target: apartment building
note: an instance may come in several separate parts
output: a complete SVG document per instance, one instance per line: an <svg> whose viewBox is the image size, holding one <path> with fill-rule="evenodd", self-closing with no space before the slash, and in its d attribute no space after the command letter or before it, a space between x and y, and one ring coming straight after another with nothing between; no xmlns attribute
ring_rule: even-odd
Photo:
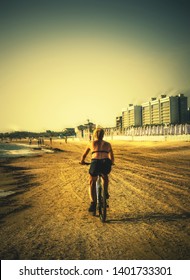
<svg viewBox="0 0 190 280"><path fill-rule="evenodd" d="M188 108L187 113L187 123L190 123L190 108Z"/></svg>
<svg viewBox="0 0 190 280"><path fill-rule="evenodd" d="M116 128L117 130L121 130L122 128L122 116L117 116L116 119Z"/></svg>
<svg viewBox="0 0 190 280"><path fill-rule="evenodd" d="M151 117L150 119L151 113L151 111L150 102L146 102L142 104L142 123L143 125L147 125L151 123Z"/></svg>
<svg viewBox="0 0 190 280"><path fill-rule="evenodd" d="M176 124L180 122L179 113L179 97L177 96L171 96L161 95L161 97L159 98L153 98L148 102L142 104L142 124L145 125L149 125L168 124ZM183 101L182 103L183 108L182 110L183 112L184 106Z"/></svg>
<svg viewBox="0 0 190 280"><path fill-rule="evenodd" d="M127 128L127 110L123 110L125 111L122 111L122 130L125 128Z"/></svg>
<svg viewBox="0 0 190 280"><path fill-rule="evenodd" d="M141 106L137 105L129 104L128 108L122 112L122 118L117 120L117 126L121 120L122 125L122 129L129 127L135 126L139 126L167 124L184 124L190 122L189 115L190 114L187 107L188 102L186 97L182 94L174 96L168 96L163 94L158 98L153 97L150 101L144 103L143 102Z"/></svg>
<svg viewBox="0 0 190 280"><path fill-rule="evenodd" d="M150 102L150 124L151 124L155 125L160 124L160 100L156 98L152 98Z"/></svg>
<svg viewBox="0 0 190 280"><path fill-rule="evenodd" d="M182 124L187 123L189 121L188 116L188 101L186 96L183 95L185 94L179 94L178 97L179 114L179 122Z"/></svg>
<svg viewBox="0 0 190 280"><path fill-rule="evenodd" d="M179 111L178 100L178 96L168 96L164 95L166 96L161 96L160 100L160 124L178 124L179 122Z"/></svg>
<svg viewBox="0 0 190 280"><path fill-rule="evenodd" d="M123 111L122 114L122 127L123 129L128 127L135 126L142 126L142 106L135 105L135 107L133 104L129 104L129 106L126 111Z"/></svg>

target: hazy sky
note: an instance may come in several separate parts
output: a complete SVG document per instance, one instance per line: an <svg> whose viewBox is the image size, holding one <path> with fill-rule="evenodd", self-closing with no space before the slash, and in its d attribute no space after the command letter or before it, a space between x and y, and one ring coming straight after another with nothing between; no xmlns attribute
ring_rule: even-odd
<svg viewBox="0 0 190 280"><path fill-rule="evenodd" d="M0 131L20 130L43 131L48 129L56 131L86 123L87 119L102 126L114 126L116 116L120 114L123 108L127 108L130 102L137 105L163 93L174 94L181 92L190 97L190 0L88 0L84 1L76 0L61 1L7 0L0 2Z"/></svg>

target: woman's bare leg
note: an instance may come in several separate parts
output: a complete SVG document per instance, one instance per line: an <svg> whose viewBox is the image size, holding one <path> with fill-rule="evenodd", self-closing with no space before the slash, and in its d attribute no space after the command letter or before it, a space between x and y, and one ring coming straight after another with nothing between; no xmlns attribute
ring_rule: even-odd
<svg viewBox="0 0 190 280"><path fill-rule="evenodd" d="M89 191L90 201L95 203L97 199L96 196L96 183L97 177L92 177L90 174L90 182Z"/></svg>
<svg viewBox="0 0 190 280"><path fill-rule="evenodd" d="M105 175L102 175L104 186L105 191L107 195L108 196L109 196L108 191L109 179L108 175L104 174Z"/></svg>

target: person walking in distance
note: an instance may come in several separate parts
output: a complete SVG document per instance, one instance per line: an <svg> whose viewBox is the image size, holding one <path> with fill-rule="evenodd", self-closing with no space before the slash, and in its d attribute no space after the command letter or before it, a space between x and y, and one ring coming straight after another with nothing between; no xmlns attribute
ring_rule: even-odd
<svg viewBox="0 0 190 280"><path fill-rule="evenodd" d="M89 212L93 212L96 206L96 182L98 174L102 174L103 182L106 193L107 198L109 198L108 188L109 180L108 175L111 171L111 167L114 162L114 155L111 144L110 143L103 140L104 135L104 131L102 128L98 128L94 130L93 135L93 139L86 148L81 158L81 164L85 164L85 159L89 152L91 151L91 162L89 171L90 177L90 185L89 192L90 198L91 204L90 202Z"/></svg>

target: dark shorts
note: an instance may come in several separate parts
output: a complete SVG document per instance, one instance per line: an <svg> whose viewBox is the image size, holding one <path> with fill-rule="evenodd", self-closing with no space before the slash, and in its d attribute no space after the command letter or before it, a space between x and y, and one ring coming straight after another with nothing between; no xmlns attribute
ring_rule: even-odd
<svg viewBox="0 0 190 280"><path fill-rule="evenodd" d="M104 159L92 159L89 171L90 175L94 177L94 176L98 176L100 174L109 174L111 170L111 167L112 163L110 159L108 158Z"/></svg>

